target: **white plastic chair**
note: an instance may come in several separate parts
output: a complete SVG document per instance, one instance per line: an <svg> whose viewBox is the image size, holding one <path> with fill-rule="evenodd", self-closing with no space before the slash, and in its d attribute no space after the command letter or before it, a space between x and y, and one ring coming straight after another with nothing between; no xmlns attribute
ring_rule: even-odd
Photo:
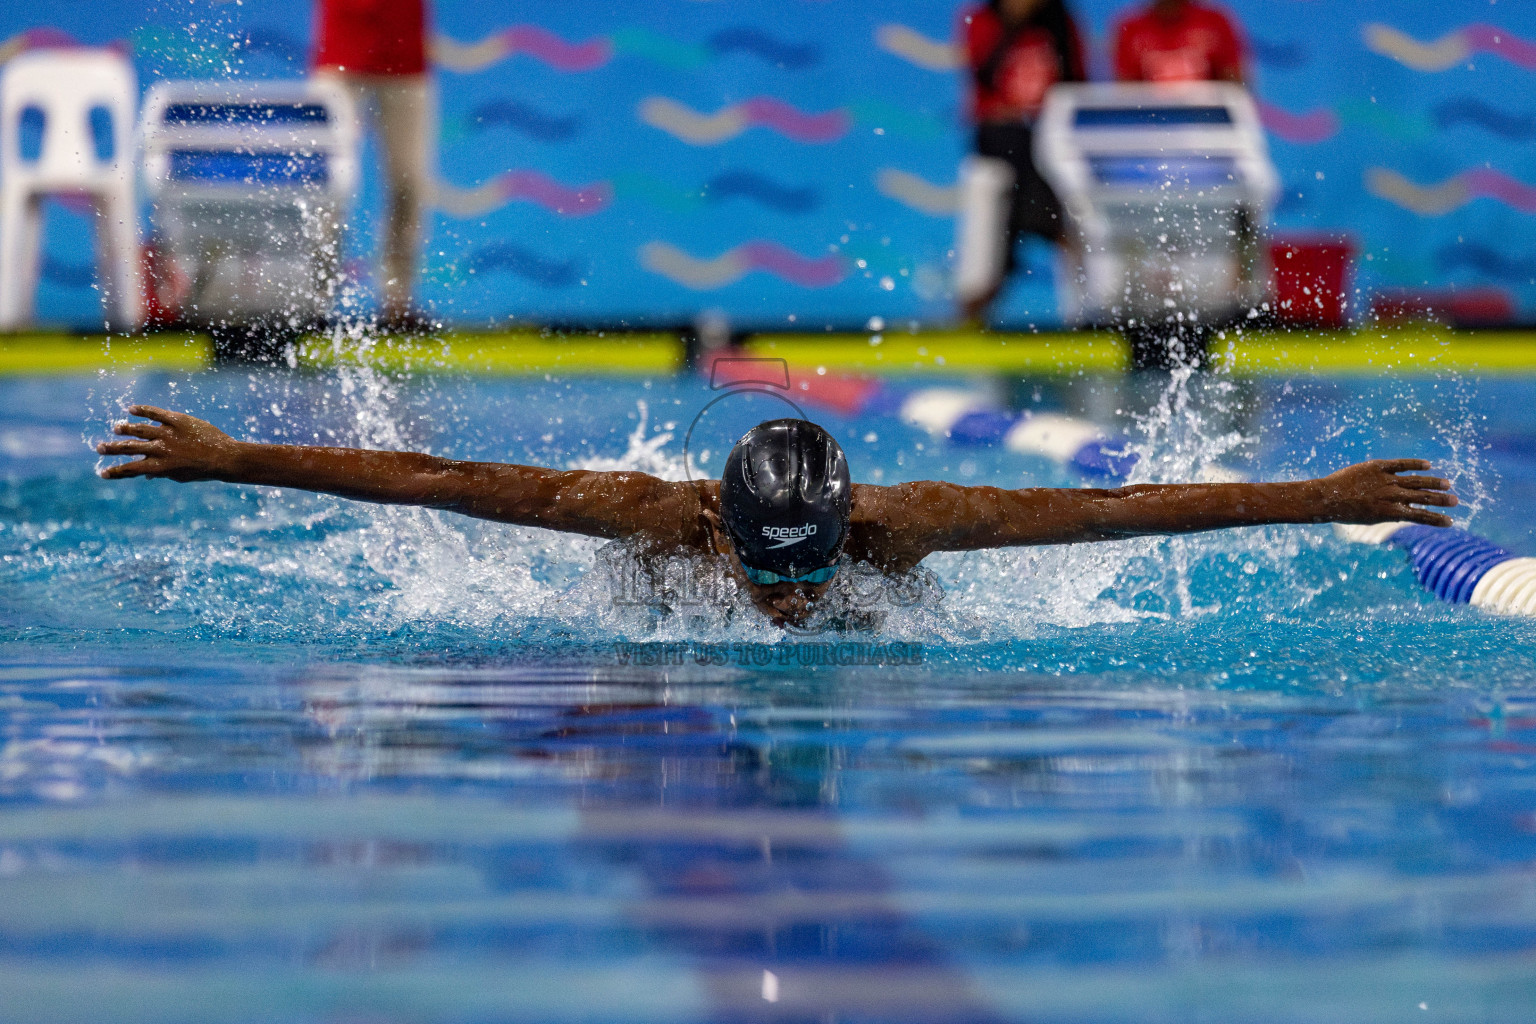
<svg viewBox="0 0 1536 1024"><path fill-rule="evenodd" d="M359 179L358 129L353 100L342 85L322 78L296 81L270 80L237 82L173 81L157 83L144 96L140 140L144 186L152 205L151 222L156 248L170 279L184 282L179 289L167 287L159 298L181 322L199 324L218 333L228 324L323 319L332 311L342 228Z"/></svg>
<svg viewBox="0 0 1536 1024"><path fill-rule="evenodd" d="M11 59L0 76L0 330L15 330L32 322L39 268L42 203L47 195L74 195L90 200L98 216L98 275L112 328L133 330L142 324L144 307L137 207L135 200L133 139L138 95L135 72L126 58L110 49L38 49Z"/></svg>

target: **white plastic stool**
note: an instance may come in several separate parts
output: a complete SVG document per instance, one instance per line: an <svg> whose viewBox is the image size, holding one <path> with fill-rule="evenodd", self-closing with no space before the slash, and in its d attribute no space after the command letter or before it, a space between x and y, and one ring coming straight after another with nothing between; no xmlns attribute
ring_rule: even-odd
<svg viewBox="0 0 1536 1024"><path fill-rule="evenodd" d="M98 275L112 328L133 330L142 324L144 307L132 146L138 96L135 71L123 55L101 48L38 49L11 59L0 76L0 330L14 330L32 322L39 268L42 201L47 196L65 194L89 199L96 210L98 229ZM40 147L29 144L40 134Z"/></svg>

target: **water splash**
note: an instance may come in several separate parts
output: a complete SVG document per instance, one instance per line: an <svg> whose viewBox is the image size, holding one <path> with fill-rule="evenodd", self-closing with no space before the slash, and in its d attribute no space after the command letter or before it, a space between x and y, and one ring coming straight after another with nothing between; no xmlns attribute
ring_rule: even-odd
<svg viewBox="0 0 1536 1024"><path fill-rule="evenodd" d="M558 647L625 640L798 642L760 619L716 563L680 559L661 570L675 582L688 572L711 597L690 607L618 602L615 575L636 562L623 545L484 522L430 510L379 507L275 489L94 480L82 475L30 480L0 534L6 602L59 629L134 629L151 633L362 649L379 645L412 659L519 650L541 639ZM1454 614L1421 610L1425 599L1393 552L1341 546L1326 528L1279 527L1088 545L933 556L917 602L881 599L876 617L850 598L818 625L845 635L915 640L952 652L1043 642L1065 630L1236 628L1255 616ZM124 396L190 410L251 439L412 449L463 457L602 470L636 470L674 481L704 473L683 463L677 426L699 400L688 381L503 383L407 373L383 375L354 358L390 343L353 325L317 340L338 355L326 373L226 372L188 378L102 378L93 401L106 421ZM1298 464L1329 470L1392 435L1460 446L1463 473L1482 480L1474 382L1378 386L1364 401L1319 382L1262 386L1225 376L1181 373L1091 386L1099 417L1119 411L1142 457L1137 480L1189 480L1211 465L1240 465L1256 476L1293 477ZM954 453L882 431L882 445L863 456L865 478L878 467L890 479L955 478ZM1000 451L962 472L967 482L1029 484L1031 471ZM861 436L856 422L833 426L847 439Z"/></svg>

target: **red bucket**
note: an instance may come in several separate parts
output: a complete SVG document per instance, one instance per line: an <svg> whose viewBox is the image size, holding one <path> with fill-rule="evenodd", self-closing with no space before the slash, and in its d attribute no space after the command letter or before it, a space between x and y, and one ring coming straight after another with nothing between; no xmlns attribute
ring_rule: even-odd
<svg viewBox="0 0 1536 1024"><path fill-rule="evenodd" d="M1276 316L1281 322L1326 327L1345 326L1349 278L1356 247L1351 243L1340 239L1281 238L1271 242L1270 251L1273 270L1273 290Z"/></svg>

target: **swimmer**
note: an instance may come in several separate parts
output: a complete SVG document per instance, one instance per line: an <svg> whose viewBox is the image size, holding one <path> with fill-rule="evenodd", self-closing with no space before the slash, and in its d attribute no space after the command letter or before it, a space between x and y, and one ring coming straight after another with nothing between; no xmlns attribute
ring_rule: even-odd
<svg viewBox="0 0 1536 1024"><path fill-rule="evenodd" d="M1270 524L1411 522L1447 528L1452 519L1429 508L1458 505L1445 478L1402 474L1430 470L1429 462L1415 459L1376 460L1347 467L1324 478L1291 482L1137 485L1115 489L1005 488L924 481L885 486L852 483L842 448L823 428L799 418L767 421L752 429L729 451L720 481L669 482L640 472L564 470L509 464L461 462L417 453L241 442L194 416L149 406L131 406L128 412L151 422L118 422L113 432L126 438L98 444L100 455L139 457L101 470L106 479L143 477L287 487L377 503L422 506L500 522L638 543L650 553L699 552L726 560L758 610L780 627L804 622L826 592L844 556L892 574L906 572L933 552L1096 541Z"/></svg>

